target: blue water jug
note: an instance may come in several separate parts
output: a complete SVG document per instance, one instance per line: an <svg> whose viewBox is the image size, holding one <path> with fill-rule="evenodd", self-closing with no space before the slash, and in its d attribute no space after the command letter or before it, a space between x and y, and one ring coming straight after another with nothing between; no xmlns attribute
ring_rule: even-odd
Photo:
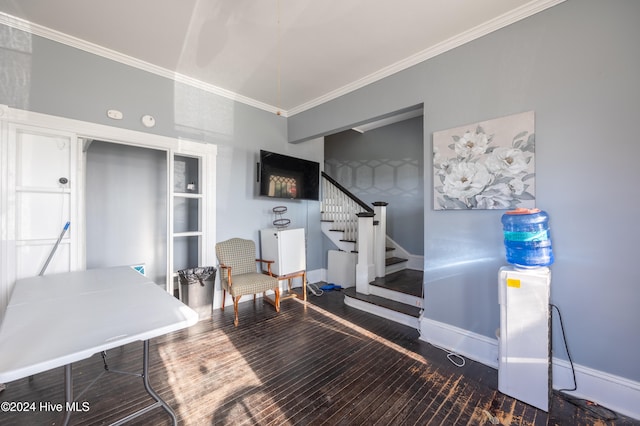
<svg viewBox="0 0 640 426"><path fill-rule="evenodd" d="M507 262L514 265L528 268L550 266L554 261L549 230L549 218L547 213L538 209L516 209L505 213L502 217L502 220Z"/></svg>

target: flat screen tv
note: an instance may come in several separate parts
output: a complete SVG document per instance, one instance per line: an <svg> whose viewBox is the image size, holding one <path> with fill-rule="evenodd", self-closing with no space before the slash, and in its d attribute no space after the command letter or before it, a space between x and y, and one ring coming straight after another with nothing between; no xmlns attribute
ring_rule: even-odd
<svg viewBox="0 0 640 426"><path fill-rule="evenodd" d="M275 198L314 200L319 200L319 163L292 157L263 150L260 150L260 161L259 165L260 169L259 175L260 179L260 195Z"/></svg>

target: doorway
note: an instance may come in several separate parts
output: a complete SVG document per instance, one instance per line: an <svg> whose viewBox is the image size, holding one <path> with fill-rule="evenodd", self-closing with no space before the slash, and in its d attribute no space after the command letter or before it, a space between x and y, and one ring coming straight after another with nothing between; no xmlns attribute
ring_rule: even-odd
<svg viewBox="0 0 640 426"><path fill-rule="evenodd" d="M145 275L163 287L166 281L168 252L167 241L168 218L167 211L168 196L167 191L167 151L100 141L92 141L86 152L86 269L125 265L139 265L144 268Z"/></svg>
<svg viewBox="0 0 640 426"><path fill-rule="evenodd" d="M168 137L4 107L0 109L0 259L0 315L4 310L16 279L36 276L60 235L65 222L71 224L47 269L47 273L62 272L125 264L144 265L149 277L172 294L176 288L177 270L198 265L214 256L216 236L216 163L217 147L212 144Z"/></svg>

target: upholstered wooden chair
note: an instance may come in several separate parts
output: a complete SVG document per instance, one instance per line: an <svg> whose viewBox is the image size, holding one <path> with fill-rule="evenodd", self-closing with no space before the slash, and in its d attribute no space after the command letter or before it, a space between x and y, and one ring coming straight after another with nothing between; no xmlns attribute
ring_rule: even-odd
<svg viewBox="0 0 640 426"><path fill-rule="evenodd" d="M274 301L265 296L265 300L273 304L278 313L280 309L280 296L278 280L271 274L271 260L256 259L256 252L255 243L251 240L233 238L216 244L216 254L218 259L220 272L220 280L223 292L222 307L223 311L227 291L232 296L235 316L234 325L238 326L238 305L240 298L244 295L254 295L254 302L256 293L264 293L268 290L273 290L275 294ZM256 262L266 263L267 267L267 273L257 272Z"/></svg>

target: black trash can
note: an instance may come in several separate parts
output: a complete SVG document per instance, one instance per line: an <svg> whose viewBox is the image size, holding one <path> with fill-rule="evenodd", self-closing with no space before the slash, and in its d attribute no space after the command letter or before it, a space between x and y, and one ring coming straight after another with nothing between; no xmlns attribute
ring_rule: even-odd
<svg viewBox="0 0 640 426"><path fill-rule="evenodd" d="M211 316L213 308L213 289L217 270L213 267L197 267L178 271L178 275L180 284L180 300L198 313L200 320Z"/></svg>

